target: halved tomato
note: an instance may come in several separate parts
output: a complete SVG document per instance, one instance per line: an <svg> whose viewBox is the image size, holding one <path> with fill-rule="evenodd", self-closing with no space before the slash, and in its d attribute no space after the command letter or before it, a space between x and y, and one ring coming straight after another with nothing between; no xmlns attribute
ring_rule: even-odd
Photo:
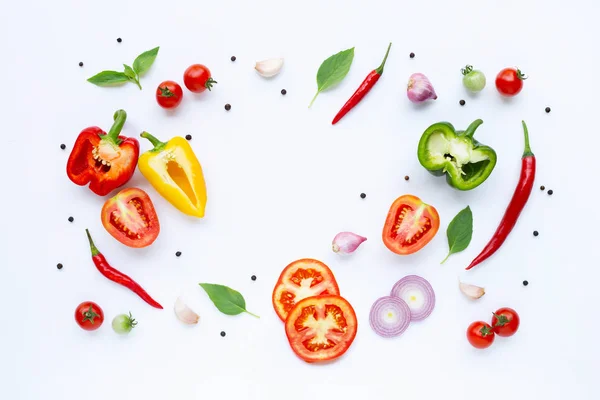
<svg viewBox="0 0 600 400"><path fill-rule="evenodd" d="M387 248L396 254L405 255L414 253L422 248L433 239L439 229L439 216L435 208L422 202L418 197L411 195L403 195L394 201L389 210L384 226L382 235L383 241Z"/></svg>
<svg viewBox="0 0 600 400"><path fill-rule="evenodd" d="M325 264L318 260L306 258L298 260L291 263L283 270L274 289L272 299L273 305L276 312L281 320L285 321L288 314L295 304L305 298L325 294L339 295L339 290L338 285L332 272Z"/></svg>
<svg viewBox="0 0 600 400"><path fill-rule="evenodd" d="M285 326L286 332L291 348L301 358L308 363L331 360L339 357L345 353L353 342L357 332L357 320L355 312L349 302L340 296L332 295L325 295L307 298L297 303L288 315Z"/></svg>
<svg viewBox="0 0 600 400"><path fill-rule="evenodd" d="M140 189L136 188L129 188L121 191L115 196L107 200L104 205L101 213L102 223L105 229L116 239L120 242L130 247L139 248L146 247L153 243L158 236L160 231L159 221L152 202L147 193Z"/></svg>

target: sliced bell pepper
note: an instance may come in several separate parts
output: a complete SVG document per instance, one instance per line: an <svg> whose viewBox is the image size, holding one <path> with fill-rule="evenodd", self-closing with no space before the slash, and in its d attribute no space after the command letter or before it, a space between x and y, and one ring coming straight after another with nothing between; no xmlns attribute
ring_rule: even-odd
<svg viewBox="0 0 600 400"><path fill-rule="evenodd" d="M206 188L202 168L188 141L182 137L175 137L167 142L162 142L147 132L143 132L140 136L147 139L154 145L153 149L142 154L139 159L138 166L141 173L161 195L180 211L188 215L203 218L207 199Z"/></svg>
<svg viewBox="0 0 600 400"><path fill-rule="evenodd" d="M476 119L465 131L456 131L452 124L445 122L440 122L432 125L423 133L418 146L418 158L421 165L434 175L439 176L446 174L447 183L454 188L461 190L471 190L483 183L491 174L496 164L497 158L496 153L491 147L481 144L473 138L476 129L484 122L480 119Z"/></svg>
<svg viewBox="0 0 600 400"><path fill-rule="evenodd" d="M108 134L98 127L90 127L83 130L79 135L70 154L66 168L69 179L77 185L84 186L90 183L89 189L97 195L104 196L129 181L134 173L139 154L139 142L134 138L119 136L128 114L123 110L117 110L114 115L114 123Z"/></svg>

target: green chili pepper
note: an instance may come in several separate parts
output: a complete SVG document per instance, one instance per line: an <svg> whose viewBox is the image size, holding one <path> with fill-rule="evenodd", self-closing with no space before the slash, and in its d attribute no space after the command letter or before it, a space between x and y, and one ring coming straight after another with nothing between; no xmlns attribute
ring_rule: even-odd
<svg viewBox="0 0 600 400"><path fill-rule="evenodd" d="M459 190L471 190L483 183L490 175L496 164L497 158L495 151L491 147L480 144L473 137L476 129L484 122L480 119L476 119L465 131L456 131L452 124L445 122L440 122L432 125L423 133L418 146L418 156L420 164L434 175L439 176L446 174L446 178L449 185Z"/></svg>

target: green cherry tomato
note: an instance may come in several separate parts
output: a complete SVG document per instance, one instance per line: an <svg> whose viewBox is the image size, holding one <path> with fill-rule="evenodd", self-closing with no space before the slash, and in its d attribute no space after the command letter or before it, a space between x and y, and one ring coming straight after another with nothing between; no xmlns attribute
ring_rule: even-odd
<svg viewBox="0 0 600 400"><path fill-rule="evenodd" d="M486 80L485 76L482 72L477 70L473 70L473 66L467 65L465 68L461 69L463 76L463 84L469 91L474 92L479 92L484 88L486 84Z"/></svg>
<svg viewBox="0 0 600 400"><path fill-rule="evenodd" d="M114 331L118 334L127 334L137 325L137 321L133 318L130 311L129 315L125 314L121 314L116 316L112 321L112 327Z"/></svg>

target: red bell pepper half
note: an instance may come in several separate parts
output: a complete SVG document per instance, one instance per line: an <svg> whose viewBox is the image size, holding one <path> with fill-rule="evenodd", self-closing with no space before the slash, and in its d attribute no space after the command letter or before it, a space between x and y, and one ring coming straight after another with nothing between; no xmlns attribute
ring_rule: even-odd
<svg viewBox="0 0 600 400"><path fill-rule="evenodd" d="M67 164L67 174L70 180L76 184L82 186L89 184L90 190L100 196L104 196L129 181L135 171L139 154L139 142L134 138L129 138L119 135L125 122L127 115L124 110L117 110L114 115L114 123L108 134L98 127L90 127L83 130L79 135L74 145Z"/></svg>

